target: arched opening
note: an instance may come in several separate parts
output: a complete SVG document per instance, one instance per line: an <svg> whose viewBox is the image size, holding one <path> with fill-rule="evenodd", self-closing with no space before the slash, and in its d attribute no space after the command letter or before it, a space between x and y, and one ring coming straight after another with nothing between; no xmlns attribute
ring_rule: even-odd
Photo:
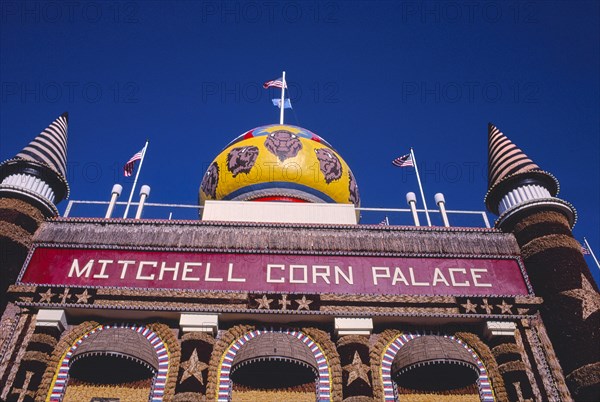
<svg viewBox="0 0 600 402"><path fill-rule="evenodd" d="M438 401L480 401L478 381L479 377L479 369L476 361L468 350L456 341L448 337L429 335L427 336L419 336L405 344L398 352L393 361L391 371L399 399L404 401L421 400L428 398Z"/></svg>
<svg viewBox="0 0 600 402"><path fill-rule="evenodd" d="M143 364L138 361L129 359L123 356L108 353L106 354L90 355L77 360L72 363L70 371L70 384L74 381L102 384L118 384L136 382L147 380L151 381L155 373L154 370Z"/></svg>
<svg viewBox="0 0 600 402"><path fill-rule="evenodd" d="M221 386L219 392L219 400L252 401L278 402L291 400L300 402L330 399L329 369L322 351L308 336L298 331L280 332L254 331L247 334L232 345L226 354L223 364L225 371L221 371L220 384L228 383L231 394L226 394Z"/></svg>
<svg viewBox="0 0 600 402"><path fill-rule="evenodd" d="M164 384L168 370L168 355L163 343L149 328L135 326L103 326L95 329L84 336L72 346L61 362L50 398L51 401L74 402L97 400L161 400L164 392Z"/></svg>

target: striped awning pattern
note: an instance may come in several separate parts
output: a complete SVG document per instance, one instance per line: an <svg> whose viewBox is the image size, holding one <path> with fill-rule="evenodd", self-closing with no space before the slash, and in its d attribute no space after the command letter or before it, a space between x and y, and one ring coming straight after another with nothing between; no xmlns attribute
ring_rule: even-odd
<svg viewBox="0 0 600 402"><path fill-rule="evenodd" d="M515 145L493 124L489 122L488 129L488 187L491 188L503 179L509 176L530 171L540 170L539 166L534 163L526 154Z"/></svg>
<svg viewBox="0 0 600 402"><path fill-rule="evenodd" d="M68 113L65 112L53 122L32 141L20 152L16 155L16 159L32 160L44 164L64 178L66 175L66 162L67 142L68 120Z"/></svg>
<svg viewBox="0 0 600 402"><path fill-rule="evenodd" d="M514 144L493 124L489 122L488 127L488 191L485 197L485 202L487 207L490 212L497 214L499 213L498 206L499 201L510 191L526 181L534 182L546 188L553 197L558 193L559 185L558 180L551 174L543 170L536 164L520 149Z"/></svg>

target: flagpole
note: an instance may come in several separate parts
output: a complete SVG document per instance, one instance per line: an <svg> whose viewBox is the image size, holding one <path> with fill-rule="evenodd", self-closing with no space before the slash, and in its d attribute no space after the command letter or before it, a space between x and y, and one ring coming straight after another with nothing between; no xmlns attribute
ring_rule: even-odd
<svg viewBox="0 0 600 402"><path fill-rule="evenodd" d="M147 140L142 152L142 154L139 167L138 168L130 194L123 218L126 219L127 217L131 202L135 189L138 179L142 166L145 156L146 151L148 144L148 140Z"/></svg>
<svg viewBox="0 0 600 402"><path fill-rule="evenodd" d="M585 243L587 248L592 256L598 268L600 269L600 265L597 258L596 257L588 242L587 241L587 240L584 236L584 243Z"/></svg>
<svg viewBox="0 0 600 402"><path fill-rule="evenodd" d="M283 71L282 76L282 89L281 93L280 110L280 124L283 125L284 123L284 111L285 107L284 100L285 102L284 96L286 84L285 73L285 71Z"/></svg>
<svg viewBox="0 0 600 402"><path fill-rule="evenodd" d="M427 220L428 226L432 226L424 194L417 165L416 159L414 153L412 146L410 150L412 160L414 164L415 169L419 187L423 202Z"/></svg>

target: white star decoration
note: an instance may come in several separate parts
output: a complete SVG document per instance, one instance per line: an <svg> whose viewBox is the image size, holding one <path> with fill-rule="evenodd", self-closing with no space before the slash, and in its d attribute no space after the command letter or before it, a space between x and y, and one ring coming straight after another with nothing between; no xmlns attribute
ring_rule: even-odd
<svg viewBox="0 0 600 402"><path fill-rule="evenodd" d="M39 293L40 297L41 297L39 302L42 303L46 302L50 304L52 297L56 294L52 293L51 289L49 289L45 292L41 293Z"/></svg>
<svg viewBox="0 0 600 402"><path fill-rule="evenodd" d="M270 309L270 303L273 302L273 299L268 299L266 295L263 295L262 298L258 299L256 299L256 302L258 302L258 309Z"/></svg>
<svg viewBox="0 0 600 402"><path fill-rule="evenodd" d="M309 305L313 302L312 300L308 300L304 294L301 299L299 299L295 300L298 305L298 306L297 310L301 310L305 309L306 310L310 310L310 309Z"/></svg>
<svg viewBox="0 0 600 402"><path fill-rule="evenodd" d="M573 289L566 291L561 292L561 294L571 298L575 298L581 300L582 306L582 318L584 321L591 315L600 310L600 294L596 292L596 291L587 279L582 273L581 275L581 288L577 289Z"/></svg>
<svg viewBox="0 0 600 402"><path fill-rule="evenodd" d="M184 371L181 378L181 384L190 377L194 377L201 383L199 384L204 384L202 376L202 372L208 368L207 364L199 360L197 353L197 349L194 349L189 359L181 364Z"/></svg>
<svg viewBox="0 0 600 402"><path fill-rule="evenodd" d="M497 307L501 310L501 314L512 314L511 308L514 306L505 302L505 300L502 300L502 303L495 306Z"/></svg>
<svg viewBox="0 0 600 402"><path fill-rule="evenodd" d="M468 312L476 313L477 311L476 312L477 305L473 303L471 303L470 299L467 299L467 303L465 304L461 304L465 309L465 313L470 313Z"/></svg>
<svg viewBox="0 0 600 402"><path fill-rule="evenodd" d="M355 352L352 363L349 364L343 367L343 370L348 372L349 375L348 380L346 385L348 386L356 380L360 378L369 385L371 385L368 376L368 372L370 371L370 367L362 362L359 354L356 350Z"/></svg>
<svg viewBox="0 0 600 402"><path fill-rule="evenodd" d="M77 294L75 295L77 299L76 303L88 303L88 301L92 296L88 294L88 290L86 288L81 294Z"/></svg>

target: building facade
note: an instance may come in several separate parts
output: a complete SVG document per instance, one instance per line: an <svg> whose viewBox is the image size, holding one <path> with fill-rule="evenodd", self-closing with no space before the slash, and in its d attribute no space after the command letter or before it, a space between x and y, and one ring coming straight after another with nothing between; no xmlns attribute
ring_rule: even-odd
<svg viewBox="0 0 600 402"><path fill-rule="evenodd" d="M600 399L600 295L571 230L577 216L572 205L556 197L559 182L530 159L493 125L489 126L489 190L484 199L489 211L499 216L494 228L359 225L356 208L360 203L359 189L349 166L326 140L304 128L285 125L264 126L248 131L227 145L211 164L200 185L199 202L204 208L199 221L99 218L60 218L55 205L69 194L65 176L68 116L63 114L13 158L0 164L0 232L2 292L0 342L0 399L8 401L348 401L592 401Z"/></svg>

